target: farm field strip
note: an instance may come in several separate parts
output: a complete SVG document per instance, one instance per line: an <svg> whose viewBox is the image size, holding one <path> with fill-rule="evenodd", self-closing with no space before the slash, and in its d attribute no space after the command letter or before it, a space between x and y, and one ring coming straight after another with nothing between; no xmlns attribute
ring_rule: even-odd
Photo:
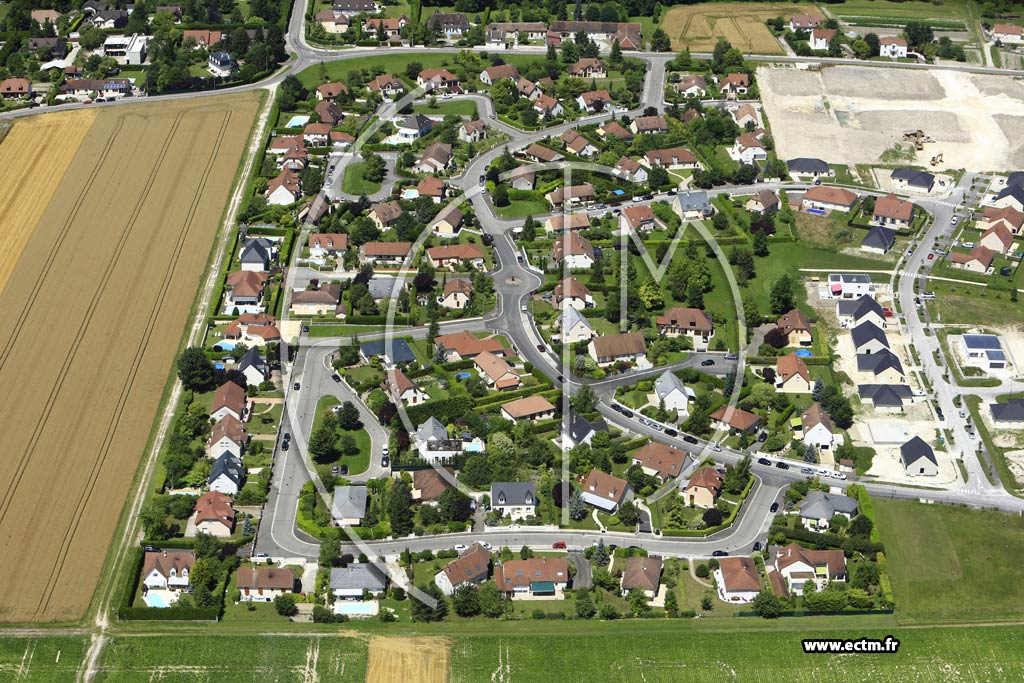
<svg viewBox="0 0 1024 683"><path fill-rule="evenodd" d="M370 640L367 670L367 680L376 683L446 683L449 679L449 641L444 638L425 638L377 637Z"/></svg>
<svg viewBox="0 0 1024 683"><path fill-rule="evenodd" d="M0 379L9 390L0 400L0 412L14 455L0 464L5 495L0 507L0 533L23 547L24 556L0 559L0 569L12 579L0 592L1 618L9 620L76 619L87 606L125 496L141 454L226 200L257 104L256 95L221 97L212 102L130 107L102 111L42 217L0 301L7 341L0 355ZM16 572L27 561L38 571ZM48 532L30 534L31 526Z"/></svg>
<svg viewBox="0 0 1024 683"><path fill-rule="evenodd" d="M778 16L788 17L797 13L817 13L812 6L777 3L768 4L730 3L722 4L707 4L672 7L664 16L661 27L669 36L674 50L711 51L719 38L724 38L744 53L773 54L783 54L782 47L764 22L768 19Z"/></svg>
<svg viewBox="0 0 1024 683"><path fill-rule="evenodd" d="M88 639L84 636L47 636L36 638L0 637L0 681L18 681L22 683L69 683L75 680L84 655Z"/></svg>
<svg viewBox="0 0 1024 683"><path fill-rule="evenodd" d="M57 181L69 165L95 118L95 110L82 110L28 118L15 124L3 141L3 165L0 169L0 236L6 247L0 255L0 293L4 287L31 235L32 231L57 188Z"/></svg>

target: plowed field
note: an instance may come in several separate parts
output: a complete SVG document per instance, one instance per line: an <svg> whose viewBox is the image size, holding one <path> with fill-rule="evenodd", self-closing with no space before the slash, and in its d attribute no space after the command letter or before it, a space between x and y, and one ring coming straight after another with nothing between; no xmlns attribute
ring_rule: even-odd
<svg viewBox="0 0 1024 683"><path fill-rule="evenodd" d="M150 430L259 102L255 94L100 109L66 172L52 176L56 189L34 226L0 297L0 429L4 442L4 457L0 459L0 577L0 619L8 621L71 620L82 616L90 601L110 542ZM0 149L0 158L7 159L8 145L25 124L19 121ZM13 197L33 192L24 179L14 179ZM39 163L53 170L41 146Z"/></svg>
<svg viewBox="0 0 1024 683"><path fill-rule="evenodd" d="M449 659L449 641L444 638L422 638L376 637L370 641L366 679L367 683L444 683L448 681Z"/></svg>
<svg viewBox="0 0 1024 683"><path fill-rule="evenodd" d="M783 54L782 47L764 23L767 19L783 16L787 19L794 14L804 13L821 14L810 7L780 3L762 4L740 3L720 4L716 3L673 7L666 14L662 22L662 29L670 36L673 50L688 49L692 51L711 52L719 38L724 38L745 54Z"/></svg>

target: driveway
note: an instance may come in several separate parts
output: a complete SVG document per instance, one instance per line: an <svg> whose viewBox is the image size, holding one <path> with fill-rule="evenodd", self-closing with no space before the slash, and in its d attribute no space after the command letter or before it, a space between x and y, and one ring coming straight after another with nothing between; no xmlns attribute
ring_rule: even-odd
<svg viewBox="0 0 1024 683"><path fill-rule="evenodd" d="M567 559L575 565L576 569L576 573L573 582L573 589L590 589L593 587L592 574L592 568L590 563L580 551L572 551L568 553Z"/></svg>

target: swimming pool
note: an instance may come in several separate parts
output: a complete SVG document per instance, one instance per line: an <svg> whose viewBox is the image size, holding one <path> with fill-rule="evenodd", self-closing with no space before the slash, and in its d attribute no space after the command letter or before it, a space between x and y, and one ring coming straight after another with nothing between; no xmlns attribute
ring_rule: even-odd
<svg viewBox="0 0 1024 683"><path fill-rule="evenodd" d="M157 593L150 593L143 597L148 607L157 608L166 608L168 605L161 594Z"/></svg>
<svg viewBox="0 0 1024 683"><path fill-rule="evenodd" d="M229 351L234 349L236 344L232 341L218 341L214 346L215 349L217 349Z"/></svg>
<svg viewBox="0 0 1024 683"><path fill-rule="evenodd" d="M479 443L470 443L465 446L464 450L467 452L483 452L483 445Z"/></svg>
<svg viewBox="0 0 1024 683"><path fill-rule="evenodd" d="M822 215L822 216L826 215L826 211L822 209L813 208L809 208L805 210L807 213L817 215Z"/></svg>
<svg viewBox="0 0 1024 683"><path fill-rule="evenodd" d="M457 380L458 379L460 380L469 378L472 374L468 372L460 372L455 375Z"/></svg>
<svg viewBox="0 0 1024 683"><path fill-rule="evenodd" d="M309 121L310 117L305 115L295 115L288 121L285 127L289 128L293 128L302 127Z"/></svg>
<svg viewBox="0 0 1024 683"><path fill-rule="evenodd" d="M799 357L806 358L812 357L812 352L807 349L800 349L795 352L795 355Z"/></svg>
<svg viewBox="0 0 1024 683"><path fill-rule="evenodd" d="M350 616L373 616L377 614L379 610L378 602L373 601L339 601L334 603L334 610L335 614L344 614Z"/></svg>

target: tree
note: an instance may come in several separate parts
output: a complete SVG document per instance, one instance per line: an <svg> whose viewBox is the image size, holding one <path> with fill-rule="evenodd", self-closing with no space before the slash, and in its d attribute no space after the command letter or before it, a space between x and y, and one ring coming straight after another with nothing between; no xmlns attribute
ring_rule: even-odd
<svg viewBox="0 0 1024 683"><path fill-rule="evenodd" d="M651 39L651 50L655 52L667 52L671 50L671 42L669 37L663 29L659 28L653 32Z"/></svg>
<svg viewBox="0 0 1024 683"><path fill-rule="evenodd" d="M638 586L631 589L627 597L628 602L630 606L630 610L634 617L638 617L650 610L647 601L647 597L642 589Z"/></svg>
<svg viewBox="0 0 1024 683"><path fill-rule="evenodd" d="M410 485L401 478L393 481L387 497L387 511L394 536L405 536L411 533L414 527L414 515Z"/></svg>
<svg viewBox="0 0 1024 683"><path fill-rule="evenodd" d="M359 412L355 405L350 401L345 401L338 410L337 417L337 425L343 429L350 431L358 429L362 426Z"/></svg>
<svg viewBox="0 0 1024 683"><path fill-rule="evenodd" d="M863 39L857 39L852 42L851 47L858 59L867 59L871 57L871 46Z"/></svg>
<svg viewBox="0 0 1024 683"><path fill-rule="evenodd" d="M279 615L290 617L294 616L298 614L298 609L293 594L289 593L285 593L278 596L274 599L275 608Z"/></svg>
<svg viewBox="0 0 1024 683"><path fill-rule="evenodd" d="M463 522L468 520L472 513L471 506L472 502L469 497L454 487L444 489L439 498L438 508L441 518L444 522L454 521Z"/></svg>
<svg viewBox="0 0 1024 683"><path fill-rule="evenodd" d="M716 508L712 507L705 510L701 517L707 527L713 527L721 525L723 520L723 513Z"/></svg>
<svg viewBox="0 0 1024 683"><path fill-rule="evenodd" d="M191 391L206 391L213 383L214 369L211 362L200 347L189 347L182 353L177 362L178 375L184 387Z"/></svg>
<svg viewBox="0 0 1024 683"><path fill-rule="evenodd" d="M590 619L594 617L597 611L592 600L590 591L581 591L576 594L576 601L575 610L578 617L585 619Z"/></svg>
<svg viewBox="0 0 1024 683"><path fill-rule="evenodd" d="M481 613L481 606L477 587L472 585L464 585L456 589L453 596L453 608L455 613L461 617L470 617L475 616Z"/></svg>
<svg viewBox="0 0 1024 683"><path fill-rule="evenodd" d="M616 37L613 41L610 48L609 59L609 63L613 65L621 64L623 56L619 41Z"/></svg>
<svg viewBox="0 0 1024 683"><path fill-rule="evenodd" d="M778 314L782 314L791 310L795 307L794 293L793 288L793 282L789 275L783 275L773 284L770 293L770 306L773 313Z"/></svg>
<svg viewBox="0 0 1024 683"><path fill-rule="evenodd" d="M362 178L368 182L379 183L383 181L387 172L386 167L386 163L383 158L378 155L368 151L364 156L364 164L362 172Z"/></svg>
<svg viewBox="0 0 1024 683"><path fill-rule="evenodd" d="M593 389L588 385L584 383L572 398L571 401L572 406L578 413L590 413L596 410L597 396Z"/></svg>
<svg viewBox="0 0 1024 683"><path fill-rule="evenodd" d="M503 184L499 184L495 189L494 196L494 204L499 207L504 207L510 204L507 188Z"/></svg>
<svg viewBox="0 0 1024 683"><path fill-rule="evenodd" d="M528 215L525 220L523 225L522 240L528 242L534 241L536 238L536 223L531 215Z"/></svg>
<svg viewBox="0 0 1024 683"><path fill-rule="evenodd" d="M674 616L678 611L678 602L675 589L666 587L667 592L665 596L664 609L670 616Z"/></svg>
<svg viewBox="0 0 1024 683"><path fill-rule="evenodd" d="M434 602L433 606L425 602L421 602L420 598L415 594L411 594L411 615L413 621L421 622L442 621L448 612L448 606L444 595L435 583L431 582L419 588L419 591Z"/></svg>
<svg viewBox="0 0 1024 683"><path fill-rule="evenodd" d="M812 400L816 402L821 400L821 396L824 388L824 384L822 378L820 377L816 379L813 387L811 395Z"/></svg>
<svg viewBox="0 0 1024 683"><path fill-rule="evenodd" d="M764 230L760 230L754 233L753 250L754 255L760 257L767 257L769 254L769 246L767 236L767 234Z"/></svg>
<svg viewBox="0 0 1024 683"><path fill-rule="evenodd" d="M493 581L486 581L477 588L477 597L480 607L480 613L489 618L496 618L501 616L505 610L505 603Z"/></svg>
<svg viewBox="0 0 1024 683"><path fill-rule="evenodd" d="M583 520L587 513L586 506L579 491L574 489L572 493L569 497L567 506L570 518L575 521Z"/></svg>
<svg viewBox="0 0 1024 683"><path fill-rule="evenodd" d="M324 538L321 542L318 562L319 566L327 568L335 566L339 560L341 555L340 548L340 537L336 534L330 534Z"/></svg>
<svg viewBox="0 0 1024 683"><path fill-rule="evenodd" d="M859 514L850 522L849 531L852 536L865 538L869 538L873 529L873 523L870 518L863 514Z"/></svg>
<svg viewBox="0 0 1024 683"><path fill-rule="evenodd" d="M610 562L610 554L602 538L591 554L591 562L598 568L603 568Z"/></svg>
<svg viewBox="0 0 1024 683"><path fill-rule="evenodd" d="M343 455L354 455L359 453L358 443L353 435L347 433L343 433L338 440L338 451Z"/></svg>
<svg viewBox="0 0 1024 683"><path fill-rule="evenodd" d="M741 492L748 482L750 477L751 457L748 453L739 462L734 465L727 466L725 475L723 479L723 488L730 493L737 494Z"/></svg>
<svg viewBox="0 0 1024 683"><path fill-rule="evenodd" d="M809 463L816 463L818 459L816 450L813 444L807 444L803 454L803 458L804 462Z"/></svg>
<svg viewBox="0 0 1024 683"><path fill-rule="evenodd" d="M314 431L310 437L308 448L309 453L315 462L322 464L331 462L337 459L338 455L335 444L336 438L336 432L334 428L333 423L325 420Z"/></svg>
<svg viewBox="0 0 1024 683"><path fill-rule="evenodd" d="M758 595L752 603L754 611L760 616L765 619L775 619L781 616L783 605L780 599L770 590L764 589Z"/></svg>
<svg viewBox="0 0 1024 683"><path fill-rule="evenodd" d="M628 501L620 505L615 514L621 523L627 526L635 526L640 521L640 514L638 509L633 501Z"/></svg>
<svg viewBox="0 0 1024 683"><path fill-rule="evenodd" d="M706 592L701 599L701 607L702 611L711 611L714 607L714 602L712 596ZM698 577L707 578L709 574L708 566L703 564L698 567ZM704 576L702 577L699 570L702 568L704 569Z"/></svg>
<svg viewBox="0 0 1024 683"><path fill-rule="evenodd" d="M924 21L910 21L905 25L904 34L908 43L912 47L918 48L933 42L934 38L934 32L930 25Z"/></svg>

